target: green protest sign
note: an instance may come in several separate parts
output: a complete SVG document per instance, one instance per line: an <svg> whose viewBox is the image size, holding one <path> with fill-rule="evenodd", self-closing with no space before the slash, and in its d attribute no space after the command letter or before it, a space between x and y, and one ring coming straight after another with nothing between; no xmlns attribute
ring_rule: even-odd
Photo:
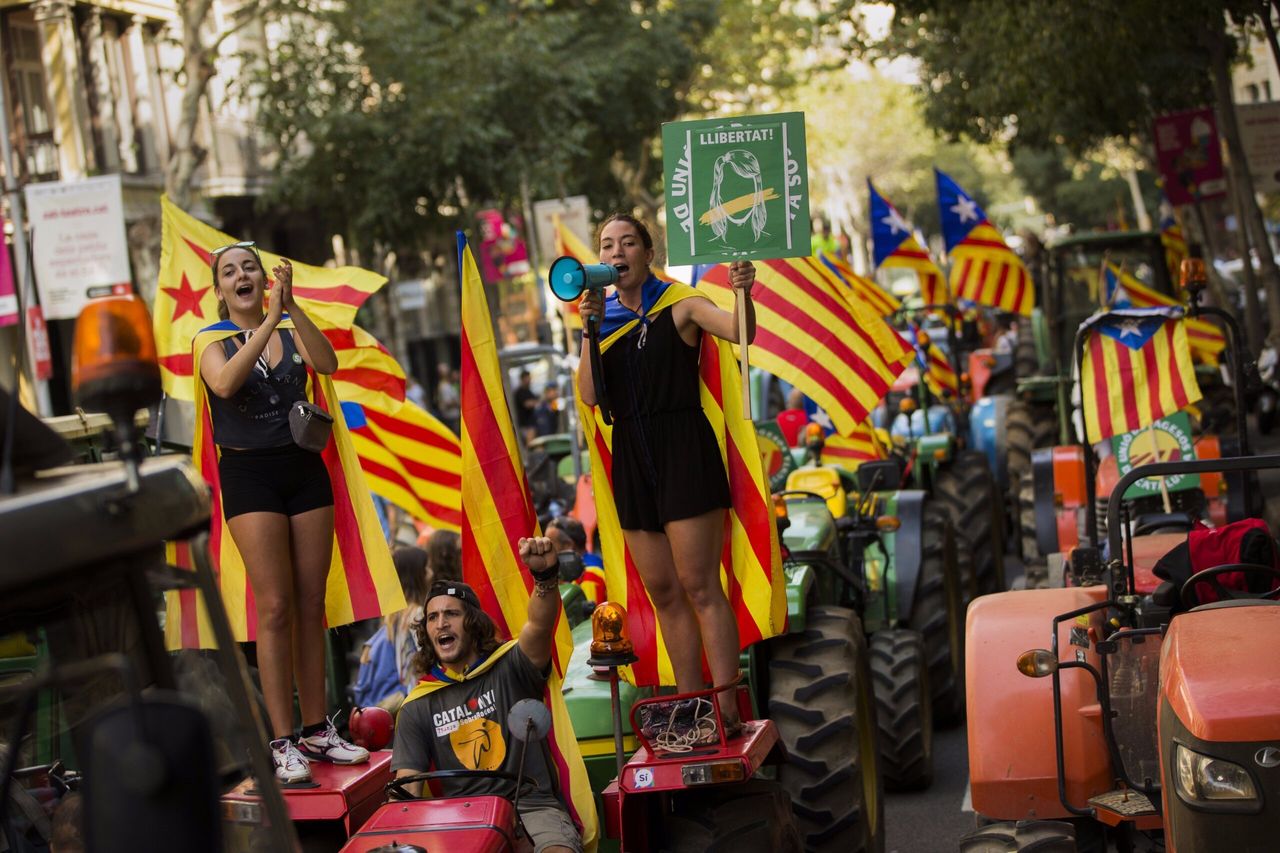
<svg viewBox="0 0 1280 853"><path fill-rule="evenodd" d="M804 256L811 255L808 182L803 112L667 123L663 125L664 175L666 202L668 263L674 265Z"/></svg>
<svg viewBox="0 0 1280 853"><path fill-rule="evenodd" d="M1118 473L1122 477L1135 467L1158 462L1184 461L1196 458L1189 417L1185 412L1178 412L1166 418L1158 420L1150 427L1112 437L1111 441L1118 468ZM1129 499L1161 494L1159 478L1145 478L1132 484L1123 497ZM1195 474L1182 474L1165 477L1165 485L1170 492L1199 487L1199 476Z"/></svg>

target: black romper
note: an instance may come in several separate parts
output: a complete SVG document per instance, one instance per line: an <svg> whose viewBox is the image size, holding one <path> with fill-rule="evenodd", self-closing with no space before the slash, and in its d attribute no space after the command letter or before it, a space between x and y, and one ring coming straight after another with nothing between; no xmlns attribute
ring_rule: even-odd
<svg viewBox="0 0 1280 853"><path fill-rule="evenodd" d="M718 443L700 404L699 347L686 344L677 330L670 307L650 322L642 341L643 321L602 355L604 376L615 422L612 438L612 467L613 487L621 529L661 532L666 522L698 516L716 508L729 508L732 502Z"/></svg>

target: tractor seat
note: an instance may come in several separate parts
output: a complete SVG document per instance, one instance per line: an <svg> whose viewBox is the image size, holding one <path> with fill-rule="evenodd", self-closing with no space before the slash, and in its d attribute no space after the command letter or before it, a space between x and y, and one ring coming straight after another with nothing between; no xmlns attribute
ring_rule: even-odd
<svg viewBox="0 0 1280 853"><path fill-rule="evenodd" d="M1149 534L1160 533L1189 532L1194 526L1194 520L1189 513L1182 511L1164 513L1145 513L1135 517L1132 536L1136 537Z"/></svg>
<svg viewBox="0 0 1280 853"><path fill-rule="evenodd" d="M786 490L810 491L823 497L833 517L838 520L847 514L847 496L844 490L839 472L832 467L807 467L798 469L789 474L786 483Z"/></svg>

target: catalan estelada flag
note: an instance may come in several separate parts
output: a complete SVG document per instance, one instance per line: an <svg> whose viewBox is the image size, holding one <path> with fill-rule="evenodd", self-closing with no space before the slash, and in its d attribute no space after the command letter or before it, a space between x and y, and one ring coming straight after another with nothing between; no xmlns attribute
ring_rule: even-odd
<svg viewBox="0 0 1280 853"><path fill-rule="evenodd" d="M1199 400L1202 395L1196 380L1181 309L1176 307L1121 309L1097 313L1080 326L1085 333L1080 381L1086 432L1090 443L1142 428Z"/></svg>
<svg viewBox="0 0 1280 853"><path fill-rule="evenodd" d="M912 341L917 364L925 378L926 385L935 396L946 399L955 399L959 389L958 377L950 361L940 348L928 338L930 336L912 322L908 326L908 336Z"/></svg>
<svg viewBox="0 0 1280 853"><path fill-rule="evenodd" d="M878 193L873 184L868 179L873 246L873 258L876 269L909 269L916 273L920 288L920 295L926 304L947 304L951 303L942 271L916 238L910 225L892 204Z"/></svg>
<svg viewBox="0 0 1280 853"><path fill-rule="evenodd" d="M741 376L730 344L705 332L702 337L699 367L702 409L716 435L727 476L733 507L726 513L726 539L721 558L722 582L735 615L742 648L785 631L786 614L785 584L770 494L753 423L741 417ZM627 681L642 685L675 684L671 664L657 622L655 610L636 569L635 558L626 547L617 514L612 485L612 428L602 423L598 408L578 404L591 456L594 494L609 596L627 609L629 631L640 661L621 670ZM651 320L684 298L706 298L703 289L651 278L642 290L643 315ZM612 322L607 309L601 346L602 353L623 341L639 319ZM757 340L751 352L759 352L759 314L757 307ZM753 298L761 291L758 279Z"/></svg>
<svg viewBox="0 0 1280 853"><path fill-rule="evenodd" d="M1162 191L1160 207L1160 236L1171 278L1176 281L1179 277L1181 261L1189 256L1187 243L1173 207L1167 200Z"/></svg>
<svg viewBox="0 0 1280 853"><path fill-rule="evenodd" d="M880 442L871 423L867 420L861 423L849 435L831 435L826 437L820 458L821 464L837 466L854 471L861 462L887 458L887 454Z"/></svg>
<svg viewBox="0 0 1280 853"><path fill-rule="evenodd" d="M847 286L855 297L864 303L879 316L886 317L898 311L902 305L898 299L871 280L859 275L843 260L825 252L819 252L817 257L836 277Z"/></svg>
<svg viewBox="0 0 1280 853"><path fill-rule="evenodd" d="M171 397L193 401L192 341L198 331L218 320L210 259L211 251L238 241L185 213L162 196L162 237L158 284L153 312L153 322L164 390ZM312 320L320 327L349 328L359 306L386 282L386 277L356 267L322 268L293 261L293 294ZM268 278L282 257L258 247Z"/></svg>
<svg viewBox="0 0 1280 853"><path fill-rule="evenodd" d="M541 534L505 395L493 326L479 271L463 232L457 233L462 300L461 385L462 501L462 555L464 580L475 589L485 611L494 619L500 637L516 638L526 621L533 581L519 557L518 539ZM565 613L561 609L555 630L551 672L544 697L554 720L547 742L567 808L582 834L585 850L595 851L599 833L594 798L560 686L573 648ZM434 689L427 678L406 701ZM491 662L511 647L508 643L490 658Z"/></svg>
<svg viewBox="0 0 1280 853"><path fill-rule="evenodd" d="M338 367L332 378L340 399L374 407L385 412L393 412L405 402L406 378L403 369L390 353L372 334L356 325L349 328L323 328L323 333L334 349L338 360Z"/></svg>
<svg viewBox="0 0 1280 853"><path fill-rule="evenodd" d="M308 370L308 399L334 417L332 437L321 455L328 471L334 498L334 537L326 598L326 624L330 627L386 615L407 605L349 433L338 410L337 396L328 376ZM193 464L211 488L212 498L209 548L231 626L237 642L256 640L256 616L253 594L241 555L227 527L223 513L218 465L219 453L214 441L205 382L195 382L195 418L193 444ZM210 646L213 636L201 632L201 620L193 591L184 590L167 593L166 638L171 647ZM222 321L202 329L193 340L194 363L198 364L204 349L242 331L230 321ZM277 328L285 331L294 327L287 315Z"/></svg>
<svg viewBox="0 0 1280 853"><path fill-rule="evenodd" d="M749 349L752 363L799 388L831 417L836 433L847 434L878 404L913 357L911 349L884 319L859 299L816 258L791 258L756 261L756 282L751 294L756 308L757 334ZM719 264L704 273L696 289L710 297L720 307L732 312L734 296L728 282L728 266Z"/></svg>
<svg viewBox="0 0 1280 853"><path fill-rule="evenodd" d="M436 418L409 400L390 412L344 400L342 409L361 467L370 488L374 493L407 511L417 519L434 527L457 531L461 530L461 453L458 438Z"/></svg>
<svg viewBox="0 0 1280 853"><path fill-rule="evenodd" d="M1034 283L1020 257L1009 248L1004 239L972 197L942 171L935 169L939 207L945 244L951 261L950 283L952 294L957 298L998 308L1007 312L1029 316L1034 306Z"/></svg>
<svg viewBox="0 0 1280 853"><path fill-rule="evenodd" d="M1113 308L1140 308L1181 306L1177 300L1143 284L1135 277L1109 261L1104 267L1104 291L1107 304ZM1207 364L1217 364L1221 353L1226 348L1226 339L1222 330L1212 323L1205 320L1188 318L1184 320L1188 342L1194 357Z"/></svg>

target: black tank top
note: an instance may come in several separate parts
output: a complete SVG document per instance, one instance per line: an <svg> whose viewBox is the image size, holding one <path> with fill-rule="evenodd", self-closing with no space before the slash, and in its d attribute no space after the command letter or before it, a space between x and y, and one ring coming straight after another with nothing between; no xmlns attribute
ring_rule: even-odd
<svg viewBox="0 0 1280 853"><path fill-rule="evenodd" d="M283 340L283 356L278 364L264 374L256 364L239 390L229 398L224 399L208 391L215 443L220 446L244 449L272 448L292 444L292 436L288 421L288 414L293 402L306 399L307 368L295 346L291 332L286 329L272 340ZM239 351L232 336L221 341L228 360Z"/></svg>
<svg viewBox="0 0 1280 853"><path fill-rule="evenodd" d="M621 422L637 417L646 418L666 413L701 410L699 372L699 346L691 346L682 339L674 321L672 308L668 307L649 323L647 330L643 321L625 337L614 344L602 357L606 386L615 419Z"/></svg>

